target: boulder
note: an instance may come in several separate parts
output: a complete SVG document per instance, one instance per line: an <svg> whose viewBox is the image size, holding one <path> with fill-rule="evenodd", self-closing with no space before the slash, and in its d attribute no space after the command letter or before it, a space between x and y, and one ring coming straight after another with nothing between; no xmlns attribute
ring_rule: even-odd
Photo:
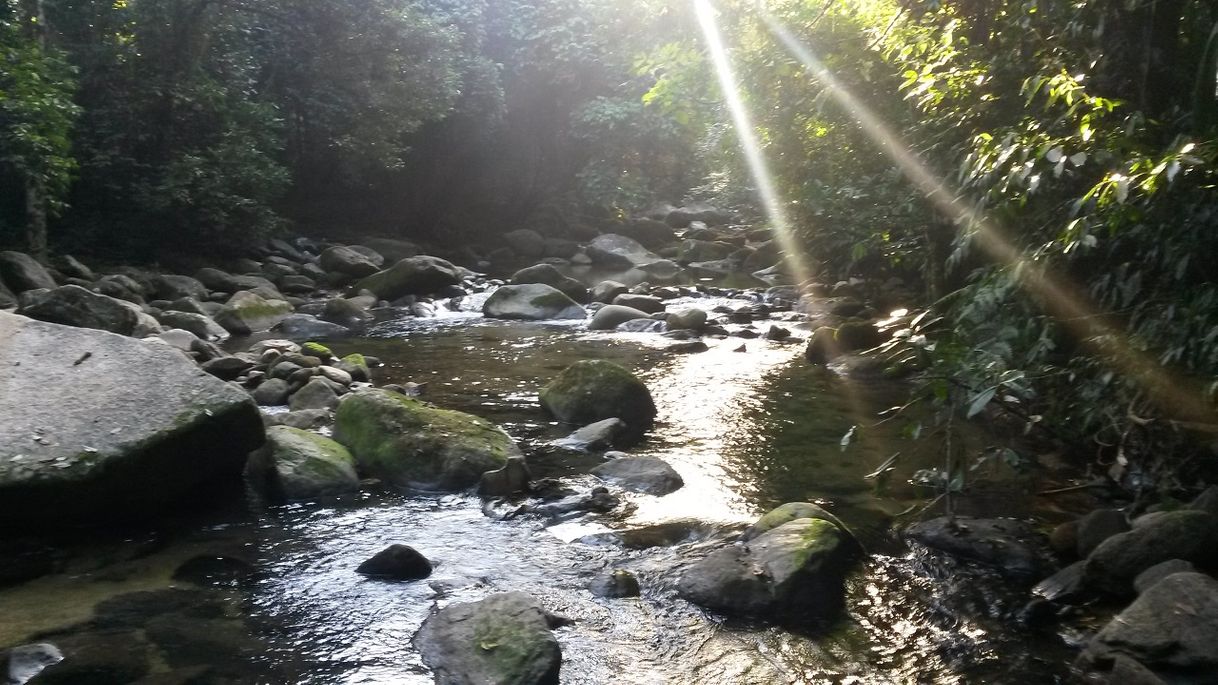
<svg viewBox="0 0 1218 685"><path fill-rule="evenodd" d="M645 384L630 372L614 363L602 360L582 360L568 367L540 391L540 400L543 407L561 421L583 425L611 418L623 419L631 435L639 435L652 425L657 412L650 393Z"/></svg>
<svg viewBox="0 0 1218 685"><path fill-rule="evenodd" d="M291 395L289 405L292 411L315 409L332 409L338 406L339 398L331 384L325 378L314 376L304 386ZM311 370L307 370L305 375L311 375Z"/></svg>
<svg viewBox="0 0 1218 685"><path fill-rule="evenodd" d="M478 487L478 494L484 497L505 497L527 490L532 477L527 465L523 456L511 456L501 469L486 472L481 476Z"/></svg>
<svg viewBox="0 0 1218 685"><path fill-rule="evenodd" d="M528 229L520 229L503 234L503 238L508 247L518 256L528 259L536 259L544 256L546 247L545 238L535 231Z"/></svg>
<svg viewBox="0 0 1218 685"><path fill-rule="evenodd" d="M8 289L2 280L0 280L0 309L11 309L16 307L18 303L17 296Z"/></svg>
<svg viewBox="0 0 1218 685"><path fill-rule="evenodd" d="M334 298L326 302L320 318L325 321L349 328L364 325L374 317L369 313L358 303L350 299L340 298Z"/></svg>
<svg viewBox="0 0 1218 685"><path fill-rule="evenodd" d="M101 330L122 335L134 335L141 327L141 317L126 302L73 285L55 288L43 294L31 304L21 309L20 313L33 319L69 326Z"/></svg>
<svg viewBox="0 0 1218 685"><path fill-rule="evenodd" d="M1124 514L1118 510L1108 509L1100 509L1091 512L1079 519L1077 533L1077 554L1079 558L1085 558L1105 540L1114 535L1128 531L1130 526Z"/></svg>
<svg viewBox="0 0 1218 685"><path fill-rule="evenodd" d="M708 204L699 202L673 209L664 217L665 223L676 228L688 226L694 222L702 222L711 226L725 224L731 221L731 213Z"/></svg>
<svg viewBox="0 0 1218 685"><path fill-rule="evenodd" d="M580 428L564 438L554 441L555 445L562 448L580 451L605 450L611 448L614 444L627 430L625 422L615 417L603 420Z"/></svg>
<svg viewBox="0 0 1218 685"><path fill-rule="evenodd" d="M242 356L222 356L215 359L208 360L199 366L202 370L223 380L233 380L252 369L256 363Z"/></svg>
<svg viewBox="0 0 1218 685"><path fill-rule="evenodd" d="M1175 573L1196 572L1197 570L1191 563L1178 559L1172 559L1155 565L1142 572L1135 578L1134 585L1135 591L1140 595L1164 578Z"/></svg>
<svg viewBox="0 0 1218 685"><path fill-rule="evenodd" d="M490 596L477 602L450 605L436 612L425 621L411 642L421 653L424 662L433 670L437 685L558 685L562 651L550 630L560 621L545 611L536 599L519 591Z"/></svg>
<svg viewBox="0 0 1218 685"><path fill-rule="evenodd" d="M309 340L339 338L349 336L351 332L347 327L334 323L329 322L307 314L294 313L286 316L271 328L274 333L288 339L297 340Z"/></svg>
<svg viewBox="0 0 1218 685"><path fill-rule="evenodd" d="M662 221L645 217L615 227L615 232L630 238L651 249L658 249L676 241L677 237L672 227Z"/></svg>
<svg viewBox="0 0 1218 685"><path fill-rule="evenodd" d="M590 296L592 302L610 303L619 295L629 292L629 287L622 283L612 280L606 280L599 283L591 289Z"/></svg>
<svg viewBox="0 0 1218 685"><path fill-rule="evenodd" d="M1130 658L1152 671L1168 683L1209 683L1218 671L1218 650L1213 649L1218 642L1218 581L1203 574L1186 572L1169 575L1145 591L1141 596L1103 628L1090 642L1080 657L1080 666L1085 670L1100 670L1121 656Z"/></svg>
<svg viewBox="0 0 1218 685"><path fill-rule="evenodd" d="M578 303L587 303L589 299L589 291L582 283L577 280L564 275L555 267L549 264L539 264L519 270L511 277L510 282L515 285L537 283L548 285L559 290Z"/></svg>
<svg viewBox="0 0 1218 685"><path fill-rule="evenodd" d="M707 313L702 309L691 308L668 314L666 318L669 330L692 330L697 331L705 327L708 317Z"/></svg>
<svg viewBox="0 0 1218 685"><path fill-rule="evenodd" d="M0 525L25 524L92 523L107 519L149 515L152 511L207 495L215 484L237 482L248 453L262 445L264 434L258 410L246 393L203 372L176 349L107 333L34 321L21 316L0 312L0 345L6 362L0 366L0 493Z"/></svg>
<svg viewBox="0 0 1218 685"><path fill-rule="evenodd" d="M685 240L681 244L677 259L681 263L692 263L713 262L725 259L735 251L736 247L728 243L723 242L699 240Z"/></svg>
<svg viewBox="0 0 1218 685"><path fill-rule="evenodd" d="M585 251L594 264L602 265L606 267L626 269L635 268L643 268L658 262L667 261L649 251L639 243L625 236L610 233L598 236L588 244Z"/></svg>
<svg viewBox="0 0 1218 685"><path fill-rule="evenodd" d="M198 280L189 276L169 274L155 276L151 279L154 287L151 294L158 298L171 301L183 298L192 298L198 300L203 300L207 299L209 292L206 286Z"/></svg>
<svg viewBox="0 0 1218 685"><path fill-rule="evenodd" d="M261 383L252 393L253 398L257 404L264 406L279 406L286 405L291 391L291 387L287 380L276 378L270 378Z"/></svg>
<svg viewBox="0 0 1218 685"><path fill-rule="evenodd" d="M1011 519L983 519L960 517L940 517L908 526L905 536L933 549L958 557L992 566L1005 575L1020 577L1042 577L1052 565L1048 558L1047 543L1038 532L1024 522Z"/></svg>
<svg viewBox="0 0 1218 685"><path fill-rule="evenodd" d="M393 301L406 295L422 295L435 292L447 286L461 284L461 271L448 261L436 257L423 255L402 259L389 268L378 272L363 279L354 286L356 290L368 290L381 299Z"/></svg>
<svg viewBox="0 0 1218 685"><path fill-rule="evenodd" d="M416 399L385 390L370 389L347 395L338 406L334 435L336 439L352 451L362 471L397 485L424 489L459 490L478 483L483 473L504 467L510 457L522 456L519 449L506 433L481 418L461 412L436 408Z"/></svg>
<svg viewBox="0 0 1218 685"><path fill-rule="evenodd" d="M416 256L420 253L418 246L408 241L385 238L371 238L362 241L362 245L367 247L382 255L386 263L396 263L407 258Z"/></svg>
<svg viewBox="0 0 1218 685"><path fill-rule="evenodd" d="M344 246L333 246L323 251L319 258L319 264L325 271L334 272L355 278L363 278L376 273L380 270L380 264L377 260L350 247ZM383 258L378 261L383 263Z"/></svg>
<svg viewBox="0 0 1218 685"><path fill-rule="evenodd" d="M617 306L622 306L630 308L650 314L659 313L665 311L665 306L663 302L660 298L646 295L640 295L627 293L616 296L611 303Z"/></svg>
<svg viewBox="0 0 1218 685"><path fill-rule="evenodd" d="M603 573L593 578L589 585L589 590L594 596L612 598L636 597L640 595L640 586L638 580L632 572L622 569L615 570Z"/></svg>
<svg viewBox="0 0 1218 685"><path fill-rule="evenodd" d="M185 330L190 332L200 339L212 341L220 341L229 337L229 333L211 318L202 314L180 311L169 310L162 312L158 319L161 324L167 327Z"/></svg>
<svg viewBox="0 0 1218 685"><path fill-rule="evenodd" d="M588 330L613 330L625 322L640 319L648 319L650 314L633 308L620 305L610 304L600 308L596 311L588 325Z"/></svg>
<svg viewBox="0 0 1218 685"><path fill-rule="evenodd" d="M251 333L268 330L281 321L293 312L292 305L282 300L268 300L249 291L239 291L230 298L214 319L221 327L235 335L247 335Z"/></svg>
<svg viewBox="0 0 1218 685"><path fill-rule="evenodd" d="M683 479L668 463L656 457L644 456L633 456L617 458L595 467L590 471L595 475L626 490L659 496L665 495L680 489L684 484Z"/></svg>
<svg viewBox="0 0 1218 685"><path fill-rule="evenodd" d="M266 430L267 444L251 456L246 470L247 478L271 498L278 501L311 499L322 496L357 491L360 486L353 457L345 447L331 439L315 433L286 426L272 426Z"/></svg>
<svg viewBox="0 0 1218 685"><path fill-rule="evenodd" d="M483 315L490 318L538 320L567 319L584 319L587 314L583 307L562 292L548 285L537 283L520 285L507 285L499 287L483 304Z"/></svg>
<svg viewBox="0 0 1218 685"><path fill-rule="evenodd" d="M412 547L402 544L393 544L363 562L357 567L356 572L372 577L390 580L417 580L427 578L432 573L432 565L426 557Z"/></svg>
<svg viewBox="0 0 1218 685"><path fill-rule="evenodd" d="M703 606L729 614L803 621L830 618L840 611L844 603L844 579L852 560L849 534L828 521L816 519L796 519L770 530L748 543L723 547L688 568L679 578L678 591L683 598Z"/></svg>
<svg viewBox="0 0 1218 685"><path fill-rule="evenodd" d="M275 290L274 284L264 277L252 275L234 275L218 269L207 267L196 272L194 277L205 285L209 290L227 293L235 293L239 291L265 289L271 291Z"/></svg>
<svg viewBox="0 0 1218 685"><path fill-rule="evenodd" d="M741 536L741 540L746 542L790 521L801 519L813 519L829 521L846 532L850 532L849 528L835 516L818 505L805 502L793 502L783 504L767 513L747 529Z"/></svg>
<svg viewBox="0 0 1218 685"><path fill-rule="evenodd" d="M321 428L330 423L333 413L325 409L316 410L303 410L272 414L265 417L268 425L281 425L304 430L312 430Z"/></svg>
<svg viewBox="0 0 1218 685"><path fill-rule="evenodd" d="M67 276L79 278L91 281L96 280L97 276L93 270L72 255L64 254L59 256L57 263L59 270Z"/></svg>
<svg viewBox="0 0 1218 685"><path fill-rule="evenodd" d="M0 252L0 279L12 293L19 294L28 290L56 288L57 284L46 268L32 257L24 253L11 251Z"/></svg>
<svg viewBox="0 0 1218 685"><path fill-rule="evenodd" d="M1180 510L1147 515L1138 519L1131 530L1107 538L1087 557L1085 569L1085 582L1088 587L1119 595L1131 595L1134 590L1134 581L1138 575L1155 565L1173 559L1180 559L1208 569L1218 563L1218 519L1203 511L1191 510Z"/></svg>

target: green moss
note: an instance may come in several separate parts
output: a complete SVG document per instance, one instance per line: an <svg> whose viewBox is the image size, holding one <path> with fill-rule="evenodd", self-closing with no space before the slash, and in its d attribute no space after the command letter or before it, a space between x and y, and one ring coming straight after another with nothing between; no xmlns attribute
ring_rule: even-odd
<svg viewBox="0 0 1218 685"><path fill-rule="evenodd" d="M543 635L539 640L538 630L524 626L515 621L503 619L497 616L483 616L473 632L475 652L484 655L491 663L493 669L499 677L496 681L506 683L523 682L523 678L529 673L530 667L548 647Z"/></svg>
<svg viewBox="0 0 1218 685"><path fill-rule="evenodd" d="M530 304L539 308L548 308L561 309L577 304L561 291L554 290L535 297L530 300Z"/></svg>
<svg viewBox="0 0 1218 685"><path fill-rule="evenodd" d="M365 357L359 353L352 353L341 358L341 361L363 368L366 372L369 371L369 366Z"/></svg>
<svg viewBox="0 0 1218 685"><path fill-rule="evenodd" d="M323 360L328 360L334 356L331 350L326 346L316 342L310 341L302 344L301 349L302 354Z"/></svg>
<svg viewBox="0 0 1218 685"><path fill-rule="evenodd" d="M640 431L650 426L656 414L656 408L646 385L626 369L605 360L583 360L571 365L540 391L540 399L544 408L563 421L583 425L610 418L621 418L632 431Z"/></svg>

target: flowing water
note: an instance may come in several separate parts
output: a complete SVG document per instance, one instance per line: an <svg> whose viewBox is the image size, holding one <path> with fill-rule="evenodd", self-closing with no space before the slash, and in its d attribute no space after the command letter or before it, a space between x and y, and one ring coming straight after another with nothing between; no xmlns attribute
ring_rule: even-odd
<svg viewBox="0 0 1218 685"><path fill-rule="evenodd" d="M685 355L665 348L672 342L654 334L590 333L572 324L488 321L470 314L449 314L437 319L390 319L373 328L367 337L333 344L338 354L356 351L381 357L378 382L426 382L426 399L440 406L479 414L504 427L524 447L536 476L554 477L577 489L597 484L587 471L600 457L575 457L548 449L545 443L570 431L545 415L536 399L539 387L574 360L602 357L638 372L652 390L660 415L649 439L630 452L662 457L684 477L685 487L665 497L625 494L619 511L559 522L526 516L505 521L486 515L477 497L396 492L372 486L357 496L275 507L239 498L206 513L151 528L60 542L58 572L0 591L0 647L41 639L131 645L159 671L199 665L212 666L216 683L431 683L431 677L409 640L434 607L515 589L529 593L575 623L556 632L563 649L563 683L1042 683L1066 678L1072 635L1023 629L1013 620L1027 593L985 569L959 565L907 547L891 533L895 517L930 494L908 482L917 470L937 464L935 441L910 442L904 422L877 423L876 412L900 401L905 390L893 381L861 382L802 362L802 345L755 340L708 340L709 351ZM816 501L851 525L872 555L849 580L847 613L829 629L804 631L724 619L677 599L674 586L681 569L772 507L787 501ZM359 563L392 542L413 545L433 561L436 570L426 582L396 583L369 580L353 572ZM982 493L959 503L975 513L1030 515L1026 481L995 472ZM610 568L631 569L642 581L642 598L598 599L585 589L593 575ZM897 451L896 470L881 487L864 477ZM986 446L987 435L969 436L974 450Z"/></svg>

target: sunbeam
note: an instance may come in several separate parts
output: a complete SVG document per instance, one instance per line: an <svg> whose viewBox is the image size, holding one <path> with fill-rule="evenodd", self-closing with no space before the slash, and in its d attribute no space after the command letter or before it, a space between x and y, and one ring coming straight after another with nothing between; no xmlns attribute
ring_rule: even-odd
<svg viewBox="0 0 1218 685"><path fill-rule="evenodd" d="M773 34L825 87L829 95L858 122L873 141L935 206L958 225L976 227L975 242L991 259L1020 270L1018 282L1048 311L1083 343L1122 372L1139 381L1150 399L1175 418L1190 422L1212 423L1213 413L1200 388L1160 365L1153 357L1135 348L1105 312L1095 306L1064 276L1048 272L1042 264L1023 258L1019 249L994 222L959 202L955 193L920 161L891 129L842 85L808 47L759 5L760 18Z"/></svg>

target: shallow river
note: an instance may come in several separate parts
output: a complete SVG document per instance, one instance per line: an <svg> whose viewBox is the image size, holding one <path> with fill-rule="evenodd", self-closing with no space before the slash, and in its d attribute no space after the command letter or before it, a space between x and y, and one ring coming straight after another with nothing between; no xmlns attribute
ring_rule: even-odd
<svg viewBox="0 0 1218 685"><path fill-rule="evenodd" d="M478 497L395 492L374 488L351 498L270 508L240 498L191 519L175 520L157 528L61 541L61 572L0 592L0 648L36 638L136 642L158 670L202 665L214 667L218 683L431 683L430 675L409 640L434 606L520 589L576 622L556 632L563 649L563 683L1047 683L1066 679L1072 635L1021 628L1013 618L1027 595L986 570L958 566L905 546L891 534L894 517L930 495L907 482L914 471L936 463L934 441L908 442L898 421L877 425L876 412L900 402L903 389L893 382L859 382L803 363L801 345L742 339L710 340L707 352L680 354L662 349L669 341L653 334L590 333L566 324L489 322L473 315L449 315L441 319L384 321L366 338L335 343L336 353L363 352L383 359L377 382L426 382L426 399L440 406L476 413L504 427L528 452L535 475L561 478L579 489L597 484L586 472L599 458L558 456L545 443L568 433L539 408L537 389L572 361L585 358L611 359L637 372L653 391L660 417L647 442L629 451L662 457L683 475L685 487L665 497L624 494L622 511L557 523L525 516L502 522L485 515ZM787 501L816 501L846 520L868 547L872 557L850 578L846 615L828 630L802 632L722 619L676 598L674 587L682 565L743 528L765 510ZM433 561L436 573L421 583L389 583L365 579L353 570L365 558L393 542L410 543ZM606 568L629 568L640 577L644 596L636 599L596 599L585 589L592 576ZM1023 484L1005 484L961 504L977 513L1032 514ZM897 470L882 489L863 477L898 450ZM842 438L854 425L856 438L843 448Z"/></svg>

